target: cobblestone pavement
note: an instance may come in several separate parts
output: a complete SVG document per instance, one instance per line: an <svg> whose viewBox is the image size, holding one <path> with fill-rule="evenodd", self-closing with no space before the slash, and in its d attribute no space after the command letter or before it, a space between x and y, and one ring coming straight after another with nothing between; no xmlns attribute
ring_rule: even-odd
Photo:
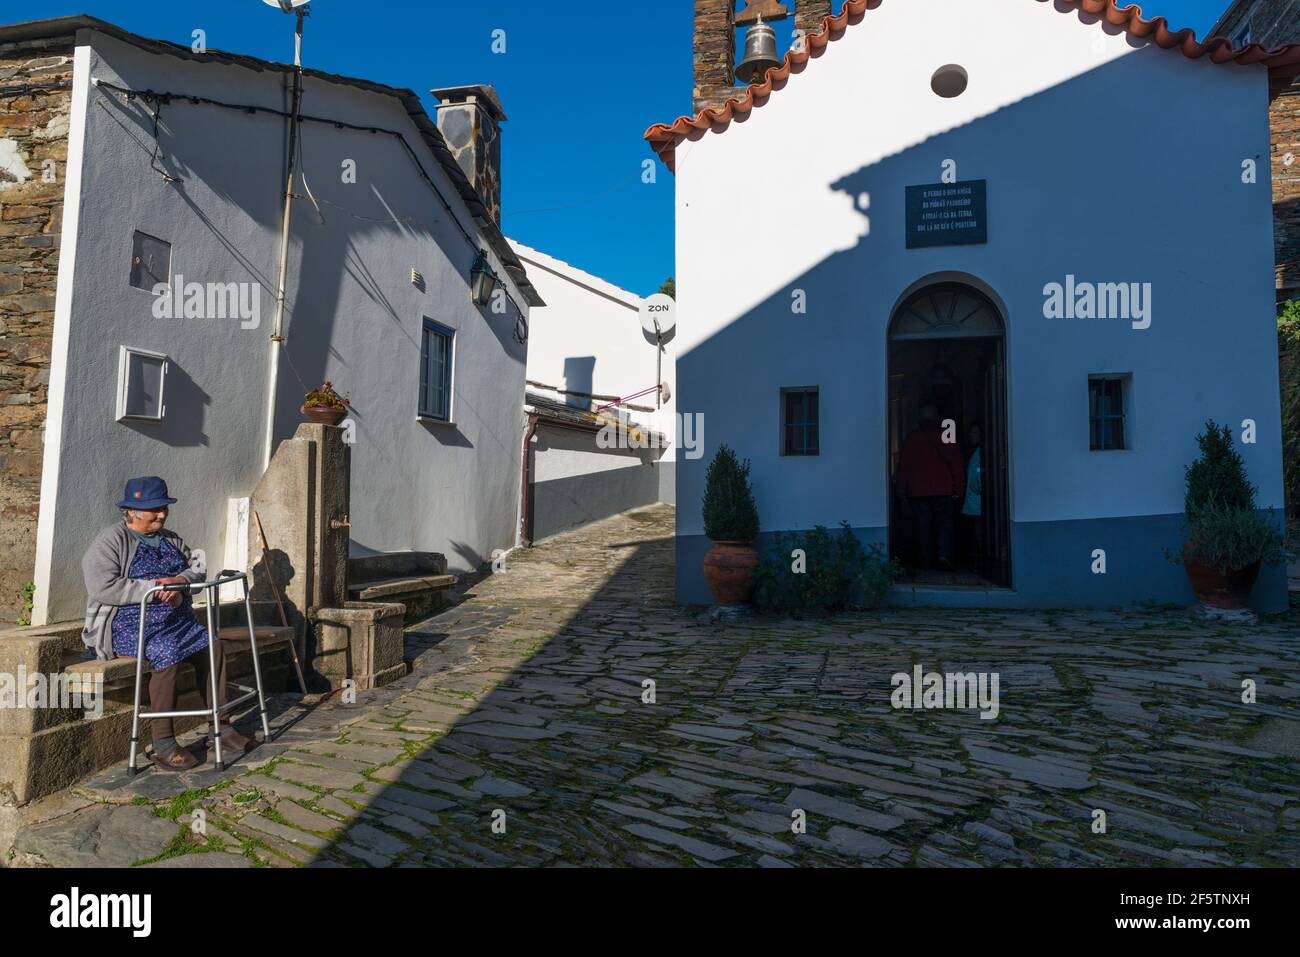
<svg viewBox="0 0 1300 957"><path fill-rule="evenodd" d="M348 706L333 700L308 712L285 709L273 723L280 733L225 775L109 772L49 801L18 836L15 865L151 863L155 866L562 865L1300 865L1300 621L1296 612L1252 626L1205 622L1185 610L1027 613L889 610L816 620L714 619L672 605L672 510L658 507L622 515L509 556L506 571L474 586L464 602L410 630L411 675ZM891 708L892 674L925 671L998 673L1000 713L989 721L973 710ZM1242 703L1245 679L1255 682L1256 703ZM201 811L207 837L186 825Z"/></svg>

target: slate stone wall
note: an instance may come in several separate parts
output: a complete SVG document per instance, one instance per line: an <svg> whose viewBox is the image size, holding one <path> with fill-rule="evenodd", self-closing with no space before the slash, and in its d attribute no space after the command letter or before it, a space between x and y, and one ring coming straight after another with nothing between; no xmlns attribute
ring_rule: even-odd
<svg viewBox="0 0 1300 957"><path fill-rule="evenodd" d="M0 627L13 623L20 610L22 586L33 578L53 322L71 102L72 43L63 42L0 46Z"/></svg>

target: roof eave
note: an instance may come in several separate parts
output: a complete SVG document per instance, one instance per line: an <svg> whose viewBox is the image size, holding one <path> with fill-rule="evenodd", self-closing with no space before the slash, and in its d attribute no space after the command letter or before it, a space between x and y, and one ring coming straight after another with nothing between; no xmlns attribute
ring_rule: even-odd
<svg viewBox="0 0 1300 957"><path fill-rule="evenodd" d="M505 268L510 280L531 307L545 306L545 302L527 277L526 268L516 255L447 147L445 141L414 91L358 78L305 68L302 74L327 82L350 86L398 99L464 204L477 229ZM209 48L202 54L182 45L138 35L93 16L81 14L0 26L0 43L15 43L65 36L73 37L82 29L94 30L157 55L168 55L200 62L218 62L241 66L260 72L271 70L288 73L295 69L292 65Z"/></svg>

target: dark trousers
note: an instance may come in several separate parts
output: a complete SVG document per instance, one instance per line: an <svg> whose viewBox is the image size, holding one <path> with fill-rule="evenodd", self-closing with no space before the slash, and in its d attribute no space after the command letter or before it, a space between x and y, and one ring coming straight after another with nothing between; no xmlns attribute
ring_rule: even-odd
<svg viewBox="0 0 1300 957"><path fill-rule="evenodd" d="M181 662L166 668L153 670L149 682L149 711L177 711L177 681ZM208 651L206 647L183 660L193 665L197 683L206 708L212 708L212 688L210 674ZM227 700L227 685L226 662L223 643L218 639L214 642L213 651L218 673L217 690L217 706L224 705ZM174 736L174 721L169 718L154 718L151 723L153 741ZM223 721L228 720L228 715L221 714Z"/></svg>
<svg viewBox="0 0 1300 957"><path fill-rule="evenodd" d="M918 563L921 568L928 569L935 567L936 545L937 541L937 555L940 560L951 564L953 556L953 499L948 496L914 497L909 500L916 523L918 555Z"/></svg>
<svg viewBox="0 0 1300 957"><path fill-rule="evenodd" d="M961 517L961 524L964 529L965 547L965 554L969 555L973 566L977 570L982 570L984 566L983 524L981 515L970 515L963 513Z"/></svg>

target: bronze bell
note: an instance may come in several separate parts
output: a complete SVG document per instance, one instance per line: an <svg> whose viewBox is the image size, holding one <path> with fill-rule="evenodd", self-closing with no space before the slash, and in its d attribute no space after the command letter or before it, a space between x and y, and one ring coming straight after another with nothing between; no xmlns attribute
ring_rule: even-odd
<svg viewBox="0 0 1300 957"><path fill-rule="evenodd" d="M775 32L772 27L764 23L760 16L755 24L747 31L743 58L736 66L735 77L746 84L762 82L767 69L781 66L782 60L777 57Z"/></svg>

